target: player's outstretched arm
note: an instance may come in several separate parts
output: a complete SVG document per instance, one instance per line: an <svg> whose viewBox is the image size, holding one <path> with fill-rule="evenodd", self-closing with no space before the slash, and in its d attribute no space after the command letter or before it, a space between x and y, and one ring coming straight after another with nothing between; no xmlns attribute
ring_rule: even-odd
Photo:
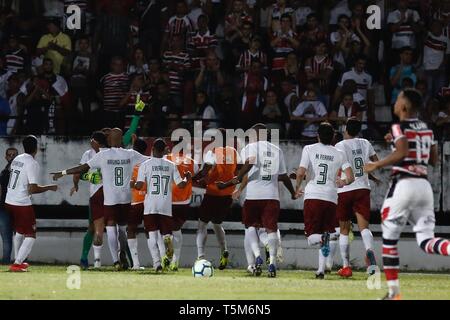
<svg viewBox="0 0 450 320"><path fill-rule="evenodd" d="M60 178L65 175L80 174L87 172L90 168L89 165L85 164L84 164L65 170L51 173L53 176L53 180L56 181Z"/></svg>
<svg viewBox="0 0 450 320"><path fill-rule="evenodd" d="M245 175L243 179L239 186L239 188L234 191L232 195L232 197L234 200L238 200L240 197L240 196L246 187L248 183L248 175Z"/></svg>
<svg viewBox="0 0 450 320"><path fill-rule="evenodd" d="M57 191L57 185L45 185L43 186L35 184L30 184L28 189L30 194L36 194L43 193L49 191Z"/></svg>
<svg viewBox="0 0 450 320"><path fill-rule="evenodd" d="M74 193L78 192L79 187L80 175L81 174L76 174L74 175L73 176L73 187L71 188L70 195L71 197Z"/></svg>
<svg viewBox="0 0 450 320"><path fill-rule="evenodd" d="M202 169L197 172L192 178L193 181L198 181L204 178L213 167L213 165L211 164L205 163L202 168Z"/></svg>
<svg viewBox="0 0 450 320"><path fill-rule="evenodd" d="M408 140L404 136L400 138L395 142L395 151L385 158L381 160L374 162L367 163L364 167L364 171L367 173L370 173L380 168L387 166L392 165L401 161L408 155Z"/></svg>
<svg viewBox="0 0 450 320"><path fill-rule="evenodd" d="M224 189L238 184L242 182L242 181L245 175L246 176L253 166L252 162L251 158L247 159L245 163L240 170L237 176L226 182L221 182L223 181L216 182L217 187L220 189Z"/></svg>

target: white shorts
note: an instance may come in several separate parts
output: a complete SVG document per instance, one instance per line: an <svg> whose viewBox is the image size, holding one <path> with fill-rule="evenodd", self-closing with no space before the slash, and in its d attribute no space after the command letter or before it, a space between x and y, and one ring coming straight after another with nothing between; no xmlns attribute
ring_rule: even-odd
<svg viewBox="0 0 450 320"><path fill-rule="evenodd" d="M424 240L434 237L435 220L433 190L428 180L421 178L404 178L397 180L395 177L391 183L381 211L383 239L398 240L403 229L407 222L411 224L415 233L419 244Z"/></svg>

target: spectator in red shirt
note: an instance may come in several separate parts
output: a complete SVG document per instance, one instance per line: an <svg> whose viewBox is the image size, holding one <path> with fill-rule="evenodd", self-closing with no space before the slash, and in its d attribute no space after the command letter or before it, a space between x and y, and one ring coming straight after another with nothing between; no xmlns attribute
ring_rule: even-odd
<svg viewBox="0 0 450 320"><path fill-rule="evenodd" d="M191 57L192 65L192 70L197 71L200 69L200 63L205 61L207 53L214 50L217 47L218 43L216 36L208 30L208 16L203 14L198 17L197 24L198 29L196 31L192 37L191 35L190 41L188 45L188 51Z"/></svg>
<svg viewBox="0 0 450 320"><path fill-rule="evenodd" d="M192 33L193 29L191 22L188 16L188 8L186 2L182 0L178 0L176 6L176 14L170 18L167 24L165 31L161 49L163 54L164 52L170 45L174 36L180 36L185 41L183 44L183 49L186 49L187 44Z"/></svg>
<svg viewBox="0 0 450 320"><path fill-rule="evenodd" d="M237 71L242 72L247 72L250 68L252 61L256 60L260 61L264 69L268 68L267 67L267 56L261 49L261 40L258 36L254 36L251 40L249 49L245 51L240 55L238 63L236 67Z"/></svg>

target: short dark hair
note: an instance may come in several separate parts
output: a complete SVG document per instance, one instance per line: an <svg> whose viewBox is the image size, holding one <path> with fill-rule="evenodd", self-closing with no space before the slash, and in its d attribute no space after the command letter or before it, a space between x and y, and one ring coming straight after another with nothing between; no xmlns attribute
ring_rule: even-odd
<svg viewBox="0 0 450 320"><path fill-rule="evenodd" d="M422 95L418 90L412 88L408 88L402 91L403 95L409 102L413 110L416 111L420 110L423 104L423 100Z"/></svg>
<svg viewBox="0 0 450 320"><path fill-rule="evenodd" d="M91 139L92 139L96 141L99 145L103 146L107 146L107 139L105 133L101 131L96 131L92 134Z"/></svg>
<svg viewBox="0 0 450 320"><path fill-rule="evenodd" d="M321 143L325 144L326 145L331 145L332 142L335 134L334 130L332 126L329 122L322 122L319 126L318 131L318 135Z"/></svg>
<svg viewBox="0 0 450 320"><path fill-rule="evenodd" d="M36 152L37 150L38 141L36 137L33 135L28 135L28 136L24 138L22 142L24 149L25 153L30 154L32 154Z"/></svg>
<svg viewBox="0 0 450 320"><path fill-rule="evenodd" d="M146 154L145 153L147 149L147 144L144 140L139 138L138 140L137 138L133 145L133 149L138 152L142 154Z"/></svg>
<svg viewBox="0 0 450 320"><path fill-rule="evenodd" d="M167 146L166 142L161 138L157 138L153 143L153 147L152 148L159 152L164 152L164 151Z"/></svg>
<svg viewBox="0 0 450 320"><path fill-rule="evenodd" d="M403 46L405 47L400 48L399 53L402 54L406 51L412 51L412 52L414 51L412 47L408 46Z"/></svg>
<svg viewBox="0 0 450 320"><path fill-rule="evenodd" d="M355 137L360 133L362 125L360 121L355 117L351 117L347 120L346 125L346 130L349 135L353 137Z"/></svg>
<svg viewBox="0 0 450 320"><path fill-rule="evenodd" d="M367 62L367 56L363 54L358 54L355 58L355 63L359 61L359 60L363 60Z"/></svg>

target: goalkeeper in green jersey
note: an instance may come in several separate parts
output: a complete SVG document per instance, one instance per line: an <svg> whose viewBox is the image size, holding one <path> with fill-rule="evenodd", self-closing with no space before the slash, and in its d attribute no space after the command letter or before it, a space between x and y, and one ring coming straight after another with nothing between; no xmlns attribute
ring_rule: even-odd
<svg viewBox="0 0 450 320"><path fill-rule="evenodd" d="M94 242L94 254L95 258L94 267L97 268L101 267L100 251L102 239L96 239L94 241L95 229L94 220L92 214L93 209L91 205L89 207L89 226L83 239L83 244L80 262L80 267L83 269L87 269L89 265L88 262L88 257L90 249L93 243ZM78 191L78 184L80 180L87 181L90 183L90 203L94 195L102 193L102 178L100 170L94 170L87 173L73 176L73 187L70 194L71 195ZM140 114L146 105L138 97L136 103L135 107L137 114L133 115L129 130L124 134L122 142L125 147L131 144L135 138L135 133L138 127L140 119ZM101 145L94 138L95 132L91 140L91 149L84 153L82 160L86 162L90 159L83 159L93 156L103 148L107 148L107 145ZM105 128L101 131L107 136L110 130L109 128ZM97 207L102 201L94 201Z"/></svg>

